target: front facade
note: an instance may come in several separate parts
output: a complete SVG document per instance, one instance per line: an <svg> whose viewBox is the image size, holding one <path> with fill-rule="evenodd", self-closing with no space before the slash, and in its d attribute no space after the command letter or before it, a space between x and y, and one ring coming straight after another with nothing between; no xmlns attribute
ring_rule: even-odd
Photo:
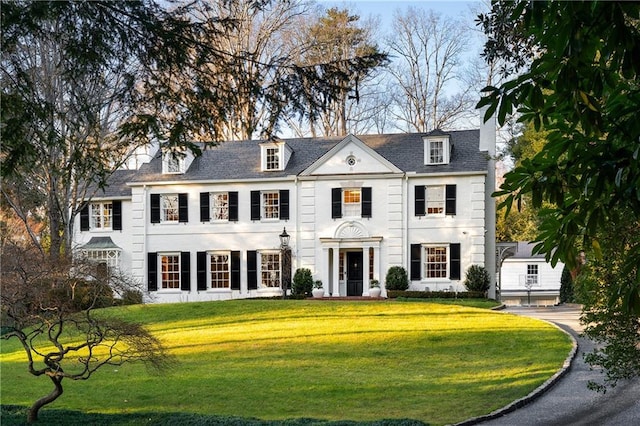
<svg viewBox="0 0 640 426"><path fill-rule="evenodd" d="M276 296L282 293L282 282L299 268L308 268L323 285L326 297L367 296L373 279L384 285L386 272L390 266L403 266L410 276L412 290L463 291L464 272L472 263L485 266L494 253L487 251L487 240L493 240L491 209L486 207L493 185L488 152L483 150L479 130L416 134L349 136L344 138L300 139L270 142L258 141L228 142L206 150L197 159L190 155L177 156L160 152L137 170L115 172L110 185L90 201L76 222L75 247L88 256L135 277L150 302L187 302ZM281 251L279 235L285 230L290 236L289 251Z"/></svg>

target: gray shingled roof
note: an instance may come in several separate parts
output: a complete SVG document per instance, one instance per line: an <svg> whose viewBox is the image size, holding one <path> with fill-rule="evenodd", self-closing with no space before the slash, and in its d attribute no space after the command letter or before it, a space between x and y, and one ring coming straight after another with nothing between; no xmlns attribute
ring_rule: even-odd
<svg viewBox="0 0 640 426"><path fill-rule="evenodd" d="M162 161L160 153L149 163L142 166L137 174L131 177L129 182L142 183L170 181L227 180L275 178L299 174L310 166L324 154L343 139L343 136L329 138L300 138L283 140L293 149L293 154L284 171L261 171L261 156L260 141L227 142L205 150L202 155L194 160L188 170L183 174L162 174ZM479 129L447 132L435 131L431 134L449 134L453 146L450 164L428 166L424 165L423 146L423 134L362 135L357 137L404 172L427 173L449 173L487 170L488 158L487 153L478 151L479 137Z"/></svg>
<svg viewBox="0 0 640 426"><path fill-rule="evenodd" d="M92 196L95 198L112 198L131 197L131 188L126 184L131 181L132 181L139 172L138 170L117 170L107 179L107 185L102 189L97 189L95 194Z"/></svg>

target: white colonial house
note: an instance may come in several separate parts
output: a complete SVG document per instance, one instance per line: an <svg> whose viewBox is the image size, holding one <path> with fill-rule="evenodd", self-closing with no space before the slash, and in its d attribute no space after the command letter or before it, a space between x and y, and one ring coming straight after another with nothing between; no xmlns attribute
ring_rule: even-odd
<svg viewBox="0 0 640 426"><path fill-rule="evenodd" d="M505 259L500 272L501 284L501 301L506 305L524 305L547 306L555 305L559 303L562 270L564 266L563 262L558 262L555 267L545 260L544 254L532 254L534 243L524 242L518 242L514 255Z"/></svg>
<svg viewBox="0 0 640 426"><path fill-rule="evenodd" d="M106 188L95 195L76 220L75 249L137 278L148 300L156 302L179 302L220 300L280 295L283 276L290 277L297 268L310 268L316 280L322 280L326 297L368 296L372 279L379 280L384 291L385 274L390 266L403 266L410 275L411 289L462 291L465 270L472 264L484 265L494 274L495 207L490 195L494 188L493 159L496 130L491 123L481 130L435 131L426 134L352 135L342 138L306 138L282 140L229 142L204 150L199 158L187 153L179 158L159 151L137 169L116 171ZM289 252L281 250L279 235L285 230L290 235Z"/></svg>

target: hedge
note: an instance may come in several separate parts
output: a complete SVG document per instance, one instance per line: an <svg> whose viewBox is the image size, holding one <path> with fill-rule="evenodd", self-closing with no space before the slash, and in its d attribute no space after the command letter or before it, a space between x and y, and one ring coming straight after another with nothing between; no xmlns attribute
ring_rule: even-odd
<svg viewBox="0 0 640 426"><path fill-rule="evenodd" d="M437 298L442 299L482 299L486 298L486 294L484 292L470 291L457 292L447 291L409 291L387 290L387 298L416 298L433 299Z"/></svg>

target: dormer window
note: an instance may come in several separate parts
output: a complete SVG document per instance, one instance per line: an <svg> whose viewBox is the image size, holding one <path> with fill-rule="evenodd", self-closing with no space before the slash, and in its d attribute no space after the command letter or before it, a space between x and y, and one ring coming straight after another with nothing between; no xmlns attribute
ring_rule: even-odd
<svg viewBox="0 0 640 426"><path fill-rule="evenodd" d="M163 174L180 174L185 172L185 156L181 154L177 153L169 152L163 152Z"/></svg>
<svg viewBox="0 0 640 426"><path fill-rule="evenodd" d="M280 157L278 148L266 148L266 170L280 170Z"/></svg>
<svg viewBox="0 0 640 426"><path fill-rule="evenodd" d="M448 137L429 137L424 139L425 165L449 164L450 159L450 143Z"/></svg>
<svg viewBox="0 0 640 426"><path fill-rule="evenodd" d="M267 142L261 144L261 167L262 171L280 171L284 170L293 152L290 147L283 142Z"/></svg>

